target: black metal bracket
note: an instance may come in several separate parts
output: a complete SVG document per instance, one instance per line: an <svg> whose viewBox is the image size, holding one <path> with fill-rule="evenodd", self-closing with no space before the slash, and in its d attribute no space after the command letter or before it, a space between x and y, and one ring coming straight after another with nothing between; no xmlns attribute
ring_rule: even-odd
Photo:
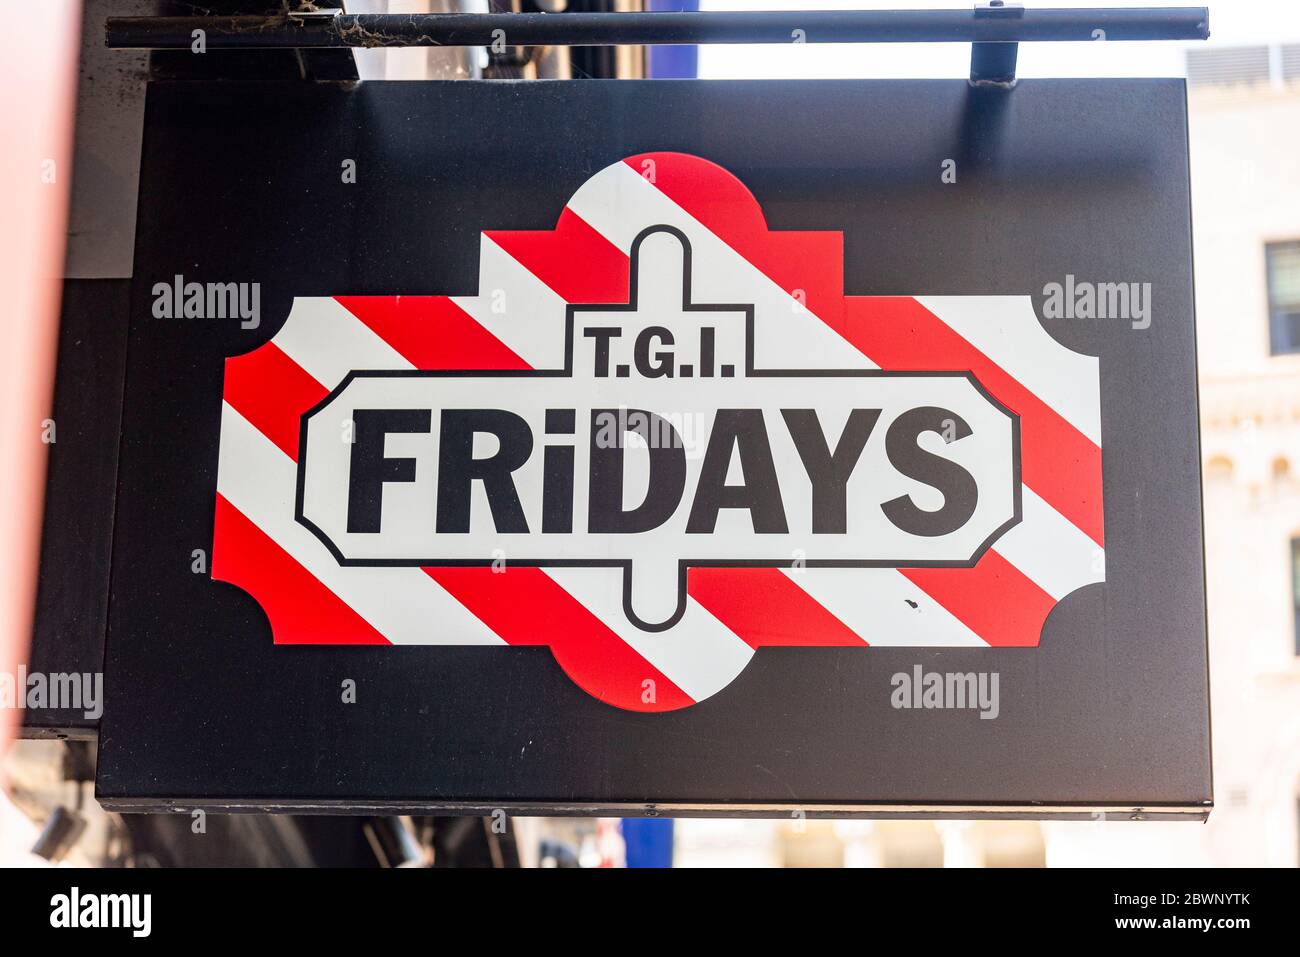
<svg viewBox="0 0 1300 957"><path fill-rule="evenodd" d="M352 48L324 48L326 49L296 50L304 79L322 82L353 84L360 81L360 74ZM289 12L289 18L300 23L325 23L337 17L345 15L342 0L338 0L339 6L326 8L305 2L300 8Z"/></svg>
<svg viewBox="0 0 1300 957"><path fill-rule="evenodd" d="M1018 53L1018 43L1013 41L995 42L978 41L972 43L969 81L975 85L1009 88L1015 84ZM993 0L989 3L976 6L974 14L977 19L1007 18L1023 18L1025 12L1024 7L1018 4L1007 5L1001 0Z"/></svg>
<svg viewBox="0 0 1300 957"><path fill-rule="evenodd" d="M325 49L422 46L488 46L503 40L513 46L596 46L666 44L933 42L970 42L972 46L970 81L978 86L1012 87L1020 41L1149 40L1203 40L1209 36L1207 7L1168 7L1029 9L996 1L970 9L726 12L431 14L392 14L302 13L266 16L107 18L106 45L113 48L188 49L194 30L203 30L208 50Z"/></svg>

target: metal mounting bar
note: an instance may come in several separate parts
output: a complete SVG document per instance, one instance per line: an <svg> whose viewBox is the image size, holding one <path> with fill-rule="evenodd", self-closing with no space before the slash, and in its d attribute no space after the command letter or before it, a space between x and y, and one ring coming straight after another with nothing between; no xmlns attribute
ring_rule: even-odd
<svg viewBox="0 0 1300 957"><path fill-rule="evenodd" d="M106 45L111 48L189 49L200 29L208 50L239 50L338 47L491 46L494 42L518 46L595 46L661 44L749 44L901 42L960 42L1010 44L1029 41L1083 41L1096 39L1100 29L1107 40L1195 40L1209 37L1207 7L1106 9L1026 9L1013 17L991 16L974 9L958 10L589 13L543 14L340 14L333 16L111 17L106 22Z"/></svg>
<svg viewBox="0 0 1300 957"><path fill-rule="evenodd" d="M971 84L1009 87L1014 84L1019 45L1014 42L974 42L971 49L970 80ZM976 7L975 18L993 18L1016 19L1023 18L1025 11L1021 5L1007 5L1001 0L993 0L989 4Z"/></svg>

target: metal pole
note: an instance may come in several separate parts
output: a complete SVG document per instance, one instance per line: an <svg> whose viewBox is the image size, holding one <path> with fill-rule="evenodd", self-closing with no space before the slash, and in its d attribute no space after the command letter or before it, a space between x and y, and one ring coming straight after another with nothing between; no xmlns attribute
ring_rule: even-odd
<svg viewBox="0 0 1300 957"><path fill-rule="evenodd" d="M332 16L116 17L106 20L106 45L115 48L189 49L201 30L207 50L344 47L491 46L494 42L517 46L596 46L656 44L749 44L907 42L995 42L1119 40L1194 40L1208 38L1208 11L1206 7L1148 8L1103 9L1025 9L1016 17L988 17L969 10L821 11L658 13L530 14L340 14Z"/></svg>

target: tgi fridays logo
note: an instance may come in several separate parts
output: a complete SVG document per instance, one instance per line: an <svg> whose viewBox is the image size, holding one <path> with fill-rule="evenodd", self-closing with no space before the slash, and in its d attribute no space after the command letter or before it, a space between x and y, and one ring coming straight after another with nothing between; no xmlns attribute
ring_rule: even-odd
<svg viewBox="0 0 1300 957"><path fill-rule="evenodd" d="M643 712L682 708L725 687L763 645L1035 645L1048 612L1066 593L1103 577L1096 360L1067 351L1040 328L1027 297L843 297L839 233L770 232L749 190L720 167L684 154L649 154L609 166L575 193L554 231L483 233L479 295L300 299L271 343L227 362L213 576L243 586L266 608L277 643L547 645L576 683L610 704Z"/></svg>
<svg viewBox="0 0 1300 957"><path fill-rule="evenodd" d="M705 566L838 567L970 565L1020 515L1017 420L966 373L907 373L865 369L807 370L754 368L755 305L700 303L692 300L690 240L673 226L655 225L638 234L631 247L631 295L626 303L567 306L563 368L472 372L445 370L351 372L326 400L303 418L297 519L313 531L343 566L493 566L610 566L622 569L624 609L632 625L660 632L679 622L686 608L688 568ZM705 453L691 459L672 420L680 409L704 422Z"/></svg>

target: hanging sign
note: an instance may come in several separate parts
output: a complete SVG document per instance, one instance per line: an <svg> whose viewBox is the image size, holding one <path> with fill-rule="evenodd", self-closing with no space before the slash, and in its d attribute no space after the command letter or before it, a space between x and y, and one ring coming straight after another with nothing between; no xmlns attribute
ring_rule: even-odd
<svg viewBox="0 0 1300 957"><path fill-rule="evenodd" d="M965 83L364 84L352 91L294 84L246 91L181 83L151 88L119 471L99 792L106 805L652 812L761 812L1204 815L1209 766L1183 86L1176 81L1023 81L1013 89L971 90Z"/></svg>

